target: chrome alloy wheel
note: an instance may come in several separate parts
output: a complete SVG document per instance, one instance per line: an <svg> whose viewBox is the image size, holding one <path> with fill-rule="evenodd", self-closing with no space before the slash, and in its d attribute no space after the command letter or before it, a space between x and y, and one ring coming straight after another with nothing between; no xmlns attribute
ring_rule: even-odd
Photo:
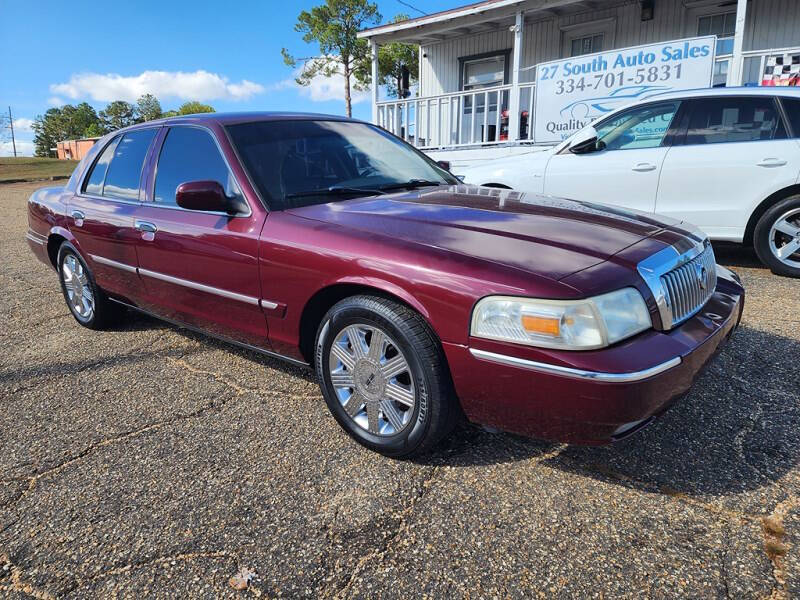
<svg viewBox="0 0 800 600"><path fill-rule="evenodd" d="M338 399L347 414L358 426L372 434L385 436L397 434L407 427L413 415L416 401L415 389L408 362L396 342L377 326L362 324L354 324L345 328L338 334L329 351L328 364L331 381Z"/></svg>
<svg viewBox="0 0 800 600"><path fill-rule="evenodd" d="M785 213L775 221L770 230L768 241L771 252L776 258L789 267L800 268L800 208L795 208Z"/></svg>
<svg viewBox="0 0 800 600"><path fill-rule="evenodd" d="M94 312L95 304L94 295L89 280L88 275L80 261L72 254L67 254L62 263L62 276L69 304L72 310L81 320L85 321L90 320Z"/></svg>

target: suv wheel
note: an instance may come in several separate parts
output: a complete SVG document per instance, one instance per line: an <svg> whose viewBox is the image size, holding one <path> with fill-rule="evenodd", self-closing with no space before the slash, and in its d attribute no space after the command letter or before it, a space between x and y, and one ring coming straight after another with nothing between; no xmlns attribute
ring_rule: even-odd
<svg viewBox="0 0 800 600"><path fill-rule="evenodd" d="M794 277L800 277L800 194L785 199L772 206L759 220L754 232L754 246L759 259L771 269L776 274Z"/></svg>
<svg viewBox="0 0 800 600"><path fill-rule="evenodd" d="M73 245L68 242L64 242L59 249L57 262L59 279L65 300L73 316L79 324L91 329L104 329L118 321L124 311L123 307L110 301L96 284L92 275L83 259Z"/></svg>
<svg viewBox="0 0 800 600"><path fill-rule="evenodd" d="M315 366L326 403L339 424L358 442L371 449L392 457L407 457L427 451L451 430L455 422L457 410L442 352L427 324L417 313L402 305L383 298L368 296L355 296L341 301L328 311L318 331L316 343Z"/></svg>

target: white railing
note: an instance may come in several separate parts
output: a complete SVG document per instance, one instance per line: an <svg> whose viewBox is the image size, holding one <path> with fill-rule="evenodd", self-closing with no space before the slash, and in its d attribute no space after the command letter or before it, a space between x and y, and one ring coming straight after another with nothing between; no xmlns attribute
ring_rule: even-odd
<svg viewBox="0 0 800 600"><path fill-rule="evenodd" d="M512 91L512 86L506 85L427 97L380 102L377 106L377 124L421 149L480 146L504 143L511 139L529 140L530 117L533 113L534 82L519 85L520 129L517 136L509 136L509 110Z"/></svg>

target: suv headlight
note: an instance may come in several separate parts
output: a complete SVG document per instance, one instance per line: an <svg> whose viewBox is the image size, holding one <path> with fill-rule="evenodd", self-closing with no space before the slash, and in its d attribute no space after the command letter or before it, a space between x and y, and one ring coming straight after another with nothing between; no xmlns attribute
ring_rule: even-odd
<svg viewBox="0 0 800 600"><path fill-rule="evenodd" d="M481 299L474 308L470 336L517 343L540 347L573 350L585 350L601 348L622 340L652 327L651 319L643 297L637 289L630 287L583 300L553 300L500 296L492 296Z"/></svg>

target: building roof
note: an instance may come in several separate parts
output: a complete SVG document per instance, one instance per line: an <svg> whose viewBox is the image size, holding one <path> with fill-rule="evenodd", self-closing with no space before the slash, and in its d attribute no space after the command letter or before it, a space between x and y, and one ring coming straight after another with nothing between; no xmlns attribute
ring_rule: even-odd
<svg viewBox="0 0 800 600"><path fill-rule="evenodd" d="M471 33L471 28L486 24L493 28L501 27L513 22L513 17L518 10L524 13L538 12L551 16L561 16L570 4L583 11L598 3L592 0L484 0L460 7L371 28L359 32L358 37L371 39L380 44L396 41L401 41L425 44L442 39L449 33L460 35Z"/></svg>

